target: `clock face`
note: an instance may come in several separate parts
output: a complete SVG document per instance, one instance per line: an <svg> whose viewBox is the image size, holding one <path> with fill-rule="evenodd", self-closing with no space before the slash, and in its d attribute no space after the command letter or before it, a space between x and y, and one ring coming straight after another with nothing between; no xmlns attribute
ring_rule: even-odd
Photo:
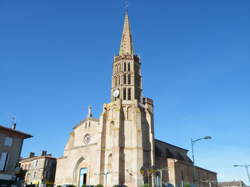
<svg viewBox="0 0 250 187"><path fill-rule="evenodd" d="M84 141L85 144L89 144L89 143L91 139L90 135L88 134L87 133L84 137L83 143Z"/></svg>
<svg viewBox="0 0 250 187"><path fill-rule="evenodd" d="M119 95L119 90L118 89L114 91L113 94L114 97L118 97Z"/></svg>

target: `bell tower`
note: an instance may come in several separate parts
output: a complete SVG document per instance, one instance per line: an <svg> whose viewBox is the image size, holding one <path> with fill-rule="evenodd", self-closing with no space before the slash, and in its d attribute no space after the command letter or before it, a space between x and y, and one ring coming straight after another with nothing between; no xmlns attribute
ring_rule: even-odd
<svg viewBox="0 0 250 187"><path fill-rule="evenodd" d="M106 183L105 187L109 187L114 185L123 184L132 187L139 187L143 184L152 184L153 178L144 176L140 172L141 168L151 168L154 164L154 137L153 100L146 98L142 98L142 89L141 66L140 58L134 53L134 51L128 13L126 11L119 53L114 59L112 68L112 77L111 102L103 105L103 111L100 117L99 124L100 122L99 131L101 139L98 144L99 148L99 155L96 156L101 159L98 166L99 173L104 173L109 176L106 178L100 176L100 180L99 183Z"/></svg>
<svg viewBox="0 0 250 187"><path fill-rule="evenodd" d="M125 103L129 103L129 101L137 100L138 102L142 102L142 93L141 95L142 90L141 71L141 67L140 58L134 54L133 44L131 31L130 26L128 13L126 12L125 16L124 25L121 41L119 55L114 57L113 66L112 80L111 99L113 102L119 99L125 102Z"/></svg>

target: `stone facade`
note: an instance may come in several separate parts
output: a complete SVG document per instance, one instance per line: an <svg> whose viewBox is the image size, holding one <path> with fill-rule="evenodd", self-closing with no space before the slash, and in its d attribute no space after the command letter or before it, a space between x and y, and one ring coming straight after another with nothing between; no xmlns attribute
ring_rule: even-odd
<svg viewBox="0 0 250 187"><path fill-rule="evenodd" d="M24 158L20 161L21 165L21 168L26 171L24 184L54 184L55 173L56 167L56 158L55 158L50 155L45 152L47 151L43 151L41 155L42 156L35 156L32 152L28 158Z"/></svg>
<svg viewBox="0 0 250 187"><path fill-rule="evenodd" d="M12 128L8 128L3 126L0 126L0 183L5 183L2 181L8 181L12 180L15 174L17 166L19 161L23 143L23 140L32 137L31 135L18 131L15 128L15 123Z"/></svg>
<svg viewBox="0 0 250 187"><path fill-rule="evenodd" d="M150 124L152 120L152 115L148 112L152 110L152 100L149 104L148 99L144 99L145 103L141 106L135 101L127 102L123 105L121 99L105 105L100 120L92 118L87 118L74 127L64 151L64 156L57 160L56 183L57 185L68 184L74 184L80 186L81 182L79 171L83 168L87 168L86 180L85 184L106 184L106 186L112 186L116 184L125 184L128 186L138 186L143 183L143 177L140 173L140 169L142 166L149 167L153 164L154 157L152 149L153 129Z"/></svg>
<svg viewBox="0 0 250 187"><path fill-rule="evenodd" d="M111 102L103 105L103 111L99 119L92 118L90 115L73 129L64 151L64 156L58 159L56 178L56 184L73 184L80 186L83 184L105 184L106 187L118 184L124 184L130 187L137 187L144 183L151 183L152 179L144 178L140 172L141 167L151 167L154 163L154 136L153 113L153 100L142 98L141 67L140 58L134 54L132 43L132 39L129 22L127 13L125 18L120 50L119 55L114 57L111 94Z"/></svg>
<svg viewBox="0 0 250 187"><path fill-rule="evenodd" d="M123 184L129 187L138 187L146 183L156 187L162 181L169 182L175 186L179 186L184 183L191 184L189 175L191 175L192 162L187 155L187 150L154 139L154 121L153 100L142 96L142 87L141 64L140 58L134 54L132 36L130 29L128 14L126 12L120 48L119 55L114 57L112 73L111 102L103 105L103 109L102 113L98 119L92 117L92 112L90 107L87 117L73 128L68 141L65 147L63 156L57 159L57 165L55 185L72 184L80 187L84 184L91 185L102 184L106 187L111 187L118 184ZM196 168L197 172L206 173L200 168ZM216 173L208 172L210 174L216 177ZM185 175L185 179L182 175Z"/></svg>

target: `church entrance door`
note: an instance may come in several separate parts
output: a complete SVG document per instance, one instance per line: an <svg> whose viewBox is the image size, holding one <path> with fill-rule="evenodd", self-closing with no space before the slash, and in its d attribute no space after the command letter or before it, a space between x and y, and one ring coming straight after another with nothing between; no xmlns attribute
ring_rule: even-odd
<svg viewBox="0 0 250 187"><path fill-rule="evenodd" d="M82 187L82 185L86 184L87 180L87 170L88 172L87 168L81 168L80 170L79 183L79 187Z"/></svg>

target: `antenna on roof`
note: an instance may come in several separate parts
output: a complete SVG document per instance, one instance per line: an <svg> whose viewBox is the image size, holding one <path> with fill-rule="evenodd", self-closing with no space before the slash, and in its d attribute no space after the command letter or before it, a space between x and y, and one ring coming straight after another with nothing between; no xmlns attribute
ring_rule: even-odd
<svg viewBox="0 0 250 187"><path fill-rule="evenodd" d="M11 128L15 130L16 128L16 117L14 115L11 119Z"/></svg>

